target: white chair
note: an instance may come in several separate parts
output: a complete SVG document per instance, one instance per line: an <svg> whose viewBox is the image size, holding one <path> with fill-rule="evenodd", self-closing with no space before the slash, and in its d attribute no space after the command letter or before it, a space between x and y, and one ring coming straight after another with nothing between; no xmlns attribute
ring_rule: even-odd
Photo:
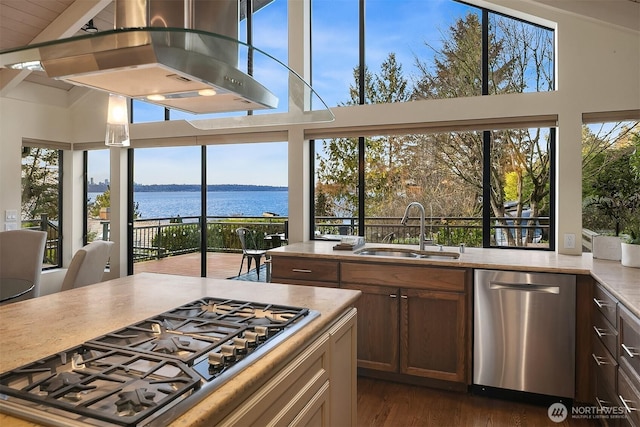
<svg viewBox="0 0 640 427"><path fill-rule="evenodd" d="M0 232L0 278L22 279L34 283L33 289L27 293L10 301L12 302L40 296L40 282L47 236L47 232L32 230L23 229Z"/></svg>
<svg viewBox="0 0 640 427"><path fill-rule="evenodd" d="M75 253L67 270L62 284L61 291L77 288L101 282L114 242L101 240L96 240L86 245Z"/></svg>

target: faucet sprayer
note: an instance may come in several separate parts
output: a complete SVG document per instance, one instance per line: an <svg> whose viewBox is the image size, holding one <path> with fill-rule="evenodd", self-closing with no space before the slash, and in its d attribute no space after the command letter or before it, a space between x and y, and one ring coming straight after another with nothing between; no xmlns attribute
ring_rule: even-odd
<svg viewBox="0 0 640 427"><path fill-rule="evenodd" d="M409 218L408 214L411 207L414 206L418 207L420 214L420 226L419 243L419 247L422 252L425 248L425 211L424 206L417 202L412 202L406 207L404 215L400 222L401 224L405 226Z"/></svg>

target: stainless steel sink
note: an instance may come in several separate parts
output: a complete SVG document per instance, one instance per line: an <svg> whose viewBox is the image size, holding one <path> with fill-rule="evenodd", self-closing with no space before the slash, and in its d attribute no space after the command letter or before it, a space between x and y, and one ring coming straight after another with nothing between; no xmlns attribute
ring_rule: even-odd
<svg viewBox="0 0 640 427"><path fill-rule="evenodd" d="M416 250L403 248L373 247L371 248L365 248L353 253L364 256L386 256L391 257L414 258L452 258L456 259L459 258L459 253L455 252L439 251Z"/></svg>
<svg viewBox="0 0 640 427"><path fill-rule="evenodd" d="M369 249L363 249L355 253L359 255L380 256L402 257L417 258L420 256L419 254L409 250L396 249L392 248L373 248Z"/></svg>

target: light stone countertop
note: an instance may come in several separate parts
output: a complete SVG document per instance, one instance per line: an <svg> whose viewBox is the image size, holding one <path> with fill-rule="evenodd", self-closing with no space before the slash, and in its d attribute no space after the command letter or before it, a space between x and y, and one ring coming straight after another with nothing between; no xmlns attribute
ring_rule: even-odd
<svg viewBox="0 0 640 427"><path fill-rule="evenodd" d="M148 273L142 273L56 294L0 306L0 372L4 372L74 346L101 335L206 296L272 303L308 308L321 312L319 316L217 389L193 408L174 421L171 426L208 426L207 418L224 412L237 405L246 394L284 365L293 354L301 350L319 333L356 301L361 292L350 290L212 279ZM36 424L0 414L0 426L32 426Z"/></svg>
<svg viewBox="0 0 640 427"><path fill-rule="evenodd" d="M360 261L376 263L400 263L412 265L483 269L491 269L525 271L590 275L603 285L621 302L640 318L640 268L623 267L619 261L612 261L593 259L590 253L579 255L565 255L550 251L506 249L465 248L465 252L457 259L443 258L409 258L357 255L352 251L334 250L333 246L338 242L324 241L310 241L279 247L268 252L273 255L291 256L316 259L338 259L342 261ZM417 245L368 244L354 251L375 247L382 247L418 249ZM444 247L443 250L449 252L459 252L459 247ZM425 249L438 251L438 247L428 246Z"/></svg>

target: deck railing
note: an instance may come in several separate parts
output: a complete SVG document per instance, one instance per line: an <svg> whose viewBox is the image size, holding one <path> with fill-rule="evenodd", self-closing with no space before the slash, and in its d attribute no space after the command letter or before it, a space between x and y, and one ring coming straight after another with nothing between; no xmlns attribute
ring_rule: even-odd
<svg viewBox="0 0 640 427"><path fill-rule="evenodd" d="M170 256L200 251L201 226L199 217L138 219L134 221L133 236L133 246L134 262L159 259ZM242 252L235 230L239 227L247 227L253 231L256 242L260 248L270 248L266 235L288 233L288 217L271 217L257 216L253 217L207 217L207 252ZM469 247L482 247L482 222L480 218L470 217L425 217L426 238L434 244L456 246L463 243ZM544 247L548 240L549 218L492 218L492 244L502 246L521 246L534 245ZM365 240L370 243L418 244L419 222L413 217L406 226L400 225L400 217L368 217L365 221ZM39 219L23 221L23 227L46 230L48 234L45 256L45 265L49 267L60 266L61 242L58 226L44 215ZM316 235L359 235L358 219L354 217L316 217ZM102 236L109 236L109 221L102 221Z"/></svg>
<svg viewBox="0 0 640 427"><path fill-rule="evenodd" d="M200 217L173 218L138 219L134 223L134 261L158 259L169 256L200 251ZM271 234L287 234L288 217L259 217L207 217L207 252L241 252L241 247L235 231L238 227L246 227L252 230L259 248L269 248L268 240L264 237ZM482 222L480 218L470 217L426 217L425 237L435 244L454 246L464 243L467 247L482 247ZM493 227L493 244L507 246L546 245L540 242L548 234L548 218L507 218L503 224L496 220ZM400 225L400 217L370 217L366 219L366 242L374 243L418 244L419 223L416 219L409 222L407 226ZM357 235L359 231L357 217L316 217L316 237L331 235ZM503 236L497 240L495 236Z"/></svg>
<svg viewBox="0 0 640 427"><path fill-rule="evenodd" d="M42 214L40 218L22 221L21 227L27 229L46 231L47 237L43 261L43 268L49 268L60 267L62 262L61 257L61 236L58 223L49 219L47 214Z"/></svg>
<svg viewBox="0 0 640 427"><path fill-rule="evenodd" d="M180 217L178 218L164 218L142 219L134 221L133 240L134 262L139 261L157 259L169 256L200 251L201 226L199 217ZM239 227L246 227L252 230L259 248L267 248L268 246L265 236L272 234L279 234L286 233L287 217L207 217L207 252L241 252L241 247L235 230Z"/></svg>

